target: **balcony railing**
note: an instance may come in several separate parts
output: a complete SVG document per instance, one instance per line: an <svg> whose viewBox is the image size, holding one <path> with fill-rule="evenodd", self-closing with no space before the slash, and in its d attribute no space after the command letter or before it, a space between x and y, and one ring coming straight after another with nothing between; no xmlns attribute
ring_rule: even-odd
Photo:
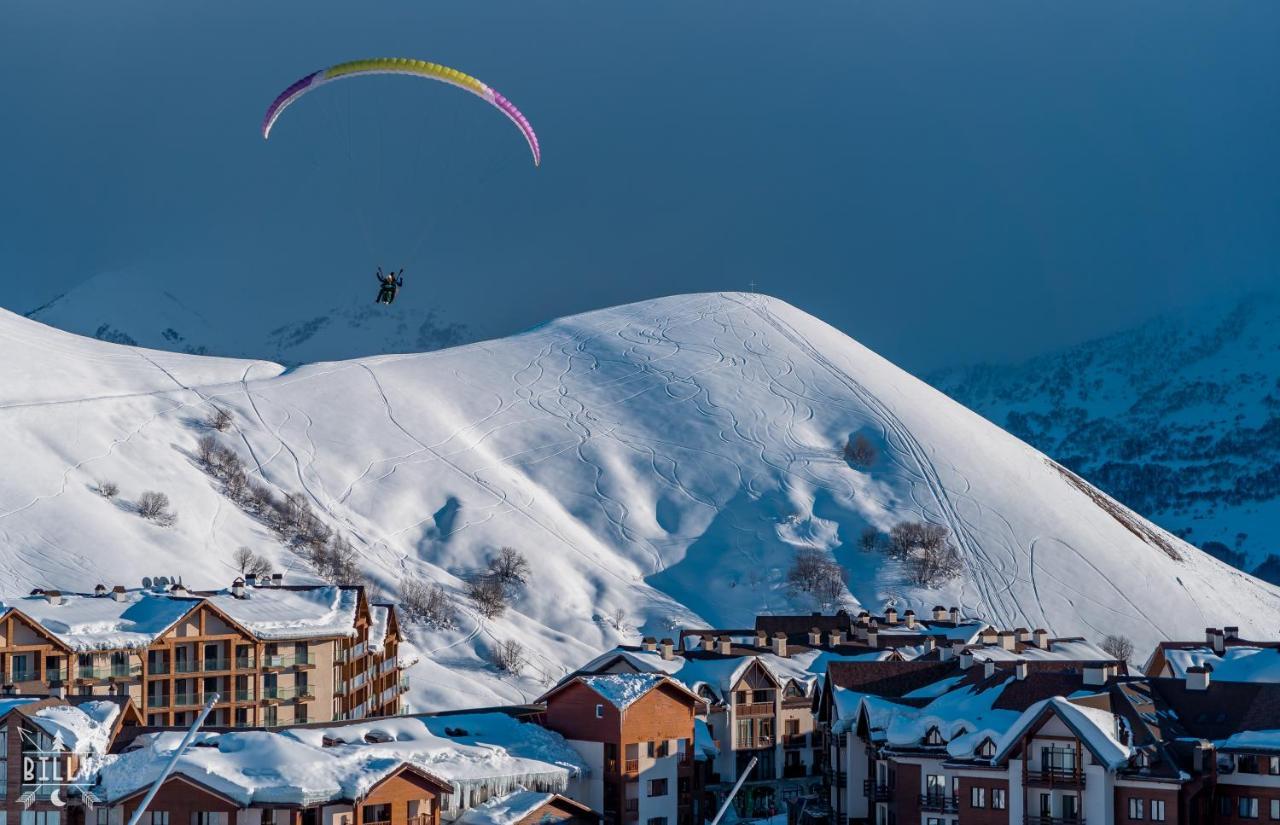
<svg viewBox="0 0 1280 825"><path fill-rule="evenodd" d="M315 697L314 689L309 686L288 686L286 687L264 687L262 693L264 699L272 701L309 700Z"/></svg>
<svg viewBox="0 0 1280 825"><path fill-rule="evenodd" d="M877 802L887 802L892 800L893 796L893 788L886 784L879 784L875 783L871 780L864 780L863 787L864 794L870 801Z"/></svg>
<svg viewBox="0 0 1280 825"><path fill-rule="evenodd" d="M628 759L624 761L624 773L629 774L635 774L639 773L639 759Z"/></svg>
<svg viewBox="0 0 1280 825"><path fill-rule="evenodd" d="M751 703L739 704L734 706L735 712L738 716L762 716L773 715L775 711L775 706L773 702L755 702Z"/></svg>
<svg viewBox="0 0 1280 825"><path fill-rule="evenodd" d="M1038 769L1031 769L1028 773L1028 781L1035 783L1045 783L1053 785L1060 785L1083 786L1085 782L1084 772L1069 768L1043 767Z"/></svg>
<svg viewBox="0 0 1280 825"><path fill-rule="evenodd" d="M149 708L165 708L170 706L170 697L167 695L148 695L146 698L146 706Z"/></svg>
<svg viewBox="0 0 1280 825"><path fill-rule="evenodd" d="M812 744L816 745L816 734L811 738L810 734L803 733L792 734L784 735L783 740L784 747L791 748L801 748L808 747Z"/></svg>
<svg viewBox="0 0 1280 825"><path fill-rule="evenodd" d="M952 813L958 811L958 801L956 797L943 794L924 794L920 795L920 810L937 812Z"/></svg>
<svg viewBox="0 0 1280 825"><path fill-rule="evenodd" d="M1024 825L1085 825L1085 820L1082 816L1056 817L1040 815L1028 815L1024 815Z"/></svg>
<svg viewBox="0 0 1280 825"><path fill-rule="evenodd" d="M205 658L203 661L203 668L204 672L223 671L230 670L230 660L225 658Z"/></svg>
<svg viewBox="0 0 1280 825"><path fill-rule="evenodd" d="M777 743L772 737L764 736L739 739L736 744L735 750L757 750L771 748Z"/></svg>
<svg viewBox="0 0 1280 825"><path fill-rule="evenodd" d="M155 676L168 675L170 668L168 660L149 660L147 664L148 676Z"/></svg>
<svg viewBox="0 0 1280 825"><path fill-rule="evenodd" d="M248 670L255 669L255 661L253 657L237 656L235 659L235 668L239 670Z"/></svg>
<svg viewBox="0 0 1280 825"><path fill-rule="evenodd" d="M239 689L234 692L235 700L237 702L252 702L256 700L256 692L252 689Z"/></svg>
<svg viewBox="0 0 1280 825"><path fill-rule="evenodd" d="M173 673L194 673L199 671L198 662L193 660L174 661Z"/></svg>
<svg viewBox="0 0 1280 825"><path fill-rule="evenodd" d="M432 819L431 815L427 814L420 814L420 815L409 817L407 821L407 825L431 825Z"/></svg>

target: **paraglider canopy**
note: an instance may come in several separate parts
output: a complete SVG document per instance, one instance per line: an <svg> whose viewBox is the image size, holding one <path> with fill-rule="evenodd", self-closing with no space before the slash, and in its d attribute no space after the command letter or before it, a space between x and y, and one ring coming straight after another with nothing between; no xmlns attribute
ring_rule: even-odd
<svg viewBox="0 0 1280 825"><path fill-rule="evenodd" d="M541 154L537 137L527 118L505 97L476 78L454 69L438 64L414 59L398 58L376 58L341 63L305 76L285 89L268 107L262 125L262 137L267 140L276 121L287 107L307 93L334 80L365 75L393 74L408 75L440 81L465 90L485 100L509 118L522 133L532 153L535 166L540 166Z"/></svg>

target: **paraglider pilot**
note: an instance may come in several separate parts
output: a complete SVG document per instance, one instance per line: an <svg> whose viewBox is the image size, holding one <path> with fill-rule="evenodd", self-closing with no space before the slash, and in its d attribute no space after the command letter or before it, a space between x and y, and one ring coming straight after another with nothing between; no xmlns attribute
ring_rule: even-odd
<svg viewBox="0 0 1280 825"><path fill-rule="evenodd" d="M376 276L380 284L379 292L375 302L390 305L395 299L399 288L403 286L402 267L398 273L389 273L383 274L380 265L377 270Z"/></svg>

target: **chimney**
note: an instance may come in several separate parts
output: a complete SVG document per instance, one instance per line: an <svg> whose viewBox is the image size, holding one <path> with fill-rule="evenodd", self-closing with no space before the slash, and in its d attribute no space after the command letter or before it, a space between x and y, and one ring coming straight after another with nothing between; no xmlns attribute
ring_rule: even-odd
<svg viewBox="0 0 1280 825"><path fill-rule="evenodd" d="M46 590L43 594L47 602L51 605L61 605L63 602L62 594L57 590Z"/></svg>
<svg viewBox="0 0 1280 825"><path fill-rule="evenodd" d="M808 633L808 645L811 647L820 647L822 643L822 633L818 627L811 627Z"/></svg>
<svg viewBox="0 0 1280 825"><path fill-rule="evenodd" d="M245 577L246 585L249 587L257 587L257 574L253 572L248 572Z"/></svg>
<svg viewBox="0 0 1280 825"><path fill-rule="evenodd" d="M984 678L988 679L994 676L996 671L996 664L994 660L988 659L983 661L983 672Z"/></svg>
<svg viewBox="0 0 1280 825"><path fill-rule="evenodd" d="M886 625L896 625L898 620L897 609L891 606L886 608L884 615L884 621Z"/></svg>
<svg viewBox="0 0 1280 825"><path fill-rule="evenodd" d="M788 646L786 634L781 631L774 632L772 640L772 652L779 657L788 657Z"/></svg>
<svg viewBox="0 0 1280 825"><path fill-rule="evenodd" d="M715 645L715 638L708 634L700 637L700 646L703 651L708 652L714 651Z"/></svg>
<svg viewBox="0 0 1280 825"><path fill-rule="evenodd" d="M1011 631L1000 631L998 635L1000 646L1002 649L1009 650L1014 650L1016 646L1016 639L1015 634Z"/></svg>
<svg viewBox="0 0 1280 825"><path fill-rule="evenodd" d="M1083 684L1087 686L1102 686L1106 684L1108 673L1106 663L1090 662L1083 665Z"/></svg>
<svg viewBox="0 0 1280 825"><path fill-rule="evenodd" d="M961 618L959 607L952 606L949 611L950 620L954 625L959 625Z"/></svg>
<svg viewBox="0 0 1280 825"><path fill-rule="evenodd" d="M873 621L867 629L867 644L871 647L878 647L878 627Z"/></svg>
<svg viewBox="0 0 1280 825"><path fill-rule="evenodd" d="M238 577L232 581L231 592L233 598L240 599L244 599L245 587L245 579Z"/></svg>
<svg viewBox="0 0 1280 825"><path fill-rule="evenodd" d="M829 645L834 648L844 644L843 631L836 629L831 629L829 632Z"/></svg>
<svg viewBox="0 0 1280 825"><path fill-rule="evenodd" d="M661 658L668 661L672 660L674 657L674 644L672 638L663 638L659 643L659 647Z"/></svg>
<svg viewBox="0 0 1280 825"><path fill-rule="evenodd" d="M1015 676L1017 680L1021 681L1026 679L1028 674L1028 665L1027 661L1023 659L1018 659L1015 664Z"/></svg>
<svg viewBox="0 0 1280 825"><path fill-rule="evenodd" d="M1193 666L1186 669L1186 689L1190 691L1203 691L1208 689L1210 684L1212 667L1208 665L1202 666Z"/></svg>
<svg viewBox="0 0 1280 825"><path fill-rule="evenodd" d="M127 593L125 589L122 585L116 585L112 588L111 595L111 599L118 601L125 601L127 597Z"/></svg>
<svg viewBox="0 0 1280 825"><path fill-rule="evenodd" d="M271 587L280 587L282 584L283 575L280 573L272 573L271 576Z"/></svg>
<svg viewBox="0 0 1280 825"><path fill-rule="evenodd" d="M979 633L979 642L984 645L995 645L999 640L999 632L992 626L987 626Z"/></svg>
<svg viewBox="0 0 1280 825"><path fill-rule="evenodd" d="M171 586L169 592L171 596L186 597L189 593L183 584L179 583Z"/></svg>
<svg viewBox="0 0 1280 825"><path fill-rule="evenodd" d="M1032 634L1030 630L1021 626L1013 631L1018 642L1028 644L1032 643Z"/></svg>
<svg viewBox="0 0 1280 825"><path fill-rule="evenodd" d="M1225 639L1232 641L1239 640L1239 626L1228 626L1223 628Z"/></svg>
<svg viewBox="0 0 1280 825"><path fill-rule="evenodd" d="M755 632L755 646L758 648L763 648L768 647L769 643L767 632L763 630L757 629Z"/></svg>
<svg viewBox="0 0 1280 825"><path fill-rule="evenodd" d="M722 635L718 637L717 642L720 654L725 655L730 655L732 652L732 644L731 637L727 635Z"/></svg>
<svg viewBox="0 0 1280 825"><path fill-rule="evenodd" d="M914 611L909 608L904 614L904 618L905 626L909 629L914 630L916 626L916 615Z"/></svg>
<svg viewBox="0 0 1280 825"><path fill-rule="evenodd" d="M1050 647L1048 631L1042 628L1036 628L1032 634L1034 643L1036 647L1047 651Z"/></svg>
<svg viewBox="0 0 1280 825"><path fill-rule="evenodd" d="M863 610L857 614L857 620L860 622L870 621L871 617L869 611Z"/></svg>
<svg viewBox="0 0 1280 825"><path fill-rule="evenodd" d="M973 662L973 655L971 651L963 650L959 654L959 661L961 669L966 670L972 666Z"/></svg>
<svg viewBox="0 0 1280 825"><path fill-rule="evenodd" d="M1193 751L1193 771L1197 774L1201 774L1209 772L1216 763L1213 744L1206 740L1199 740L1195 745Z"/></svg>
<svg viewBox="0 0 1280 825"><path fill-rule="evenodd" d="M940 654L940 661L946 662L952 659L956 656L956 652L952 647L944 645L939 648ZM933 637L928 637L929 641L933 643Z"/></svg>
<svg viewBox="0 0 1280 825"><path fill-rule="evenodd" d="M926 653L931 652L936 649L937 646L935 637L930 636L926 636L924 640L924 646Z"/></svg>
<svg viewBox="0 0 1280 825"><path fill-rule="evenodd" d="M933 606L932 613L932 617L933 621L946 621L948 614L945 608L941 605Z"/></svg>
<svg viewBox="0 0 1280 825"><path fill-rule="evenodd" d="M96 584L94 590L94 596L100 598L106 596L107 592L107 588L102 584Z"/></svg>
<svg viewBox="0 0 1280 825"><path fill-rule="evenodd" d="M655 637L647 636L641 640L641 650L647 652L656 652L657 648L657 641Z"/></svg>

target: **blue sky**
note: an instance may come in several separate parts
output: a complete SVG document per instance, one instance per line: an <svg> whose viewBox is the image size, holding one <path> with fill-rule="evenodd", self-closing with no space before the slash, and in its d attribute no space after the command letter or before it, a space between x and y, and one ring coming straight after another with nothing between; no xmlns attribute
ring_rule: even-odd
<svg viewBox="0 0 1280 825"><path fill-rule="evenodd" d="M507 334L556 315L677 292L747 288L750 283L816 314L911 370L979 359L1016 359L1119 327L1164 309L1280 281L1280 8L1272 2L755 2L400 2L65 2L9 0L0 32L0 259L0 305L25 311L101 271L144 271L221 323L285 323L337 304L370 300L373 266L408 266L405 299L491 334ZM380 55L421 57L470 71L507 95L529 116L543 141L544 166L534 171L518 133L500 115L455 90L395 77L336 84L291 108L266 144L256 132L267 103L288 83L331 62Z"/></svg>

